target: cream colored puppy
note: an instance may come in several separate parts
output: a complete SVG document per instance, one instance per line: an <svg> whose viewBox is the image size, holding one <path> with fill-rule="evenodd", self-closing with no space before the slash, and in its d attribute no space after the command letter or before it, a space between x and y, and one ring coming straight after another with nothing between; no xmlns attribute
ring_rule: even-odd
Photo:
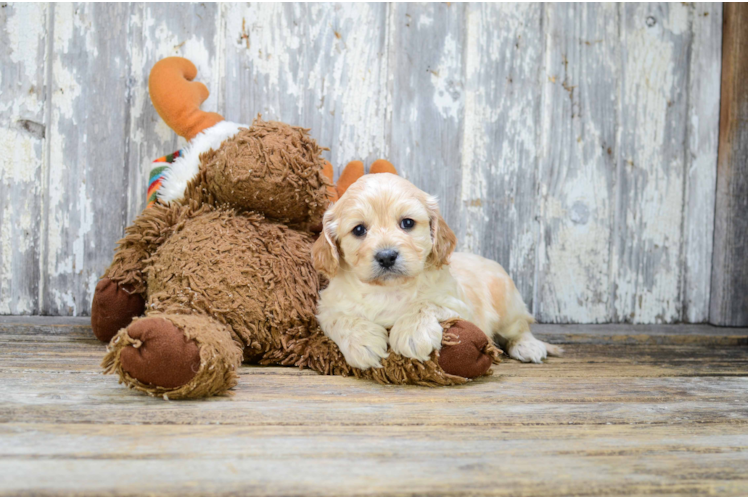
<svg viewBox="0 0 748 500"><path fill-rule="evenodd" d="M363 369L380 366L389 344L394 352L414 359L427 360L434 349L440 349L442 340L442 321L456 317L471 321L490 337L498 336L510 356L521 361L540 363L548 354L559 355L562 349L537 340L530 331L529 324L534 322L512 280L498 263L476 255L454 252L456 237L441 216L436 199L399 176L381 173L360 177L324 215L323 231L312 250L314 267L330 279L329 286L320 293L317 317L323 330L338 346L350 365Z"/></svg>

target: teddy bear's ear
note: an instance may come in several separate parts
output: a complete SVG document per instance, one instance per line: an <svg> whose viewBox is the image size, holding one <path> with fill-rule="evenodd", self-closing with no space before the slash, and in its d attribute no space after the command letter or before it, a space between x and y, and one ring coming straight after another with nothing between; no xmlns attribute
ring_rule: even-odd
<svg viewBox="0 0 748 500"><path fill-rule="evenodd" d="M334 215L331 208L326 211L323 218L323 230L314 244L312 248L312 260L314 268L319 272L330 278L334 277L337 273L339 266L339 254L336 242L336 224L334 220Z"/></svg>

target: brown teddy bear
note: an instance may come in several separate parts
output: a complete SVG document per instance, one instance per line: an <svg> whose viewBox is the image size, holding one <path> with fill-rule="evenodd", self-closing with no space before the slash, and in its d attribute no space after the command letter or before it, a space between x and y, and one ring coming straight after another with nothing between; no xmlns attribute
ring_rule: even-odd
<svg viewBox="0 0 748 500"><path fill-rule="evenodd" d="M332 167L321 158L322 150L303 128L257 119L248 127L226 121L219 115L198 110L208 94L206 86L193 81L197 69L187 59L172 57L156 63L150 75L149 89L155 108L171 128L191 142L185 150L164 160L155 171L148 208L128 227L111 264L97 286L92 305L92 328L98 339L110 343L103 364L106 373L116 373L129 387L163 398L192 398L223 394L237 383L237 369L242 362L296 366L327 374L350 375L383 383L434 385L456 385L488 372L499 352L476 326L461 320L446 322L443 348L424 363L391 353L380 368L362 371L349 366L335 344L320 329L314 316L321 279L311 264L311 248L325 208L363 172L363 163L355 162L343 173L336 189L331 183ZM395 171L388 162L379 161L371 167L373 171Z"/></svg>

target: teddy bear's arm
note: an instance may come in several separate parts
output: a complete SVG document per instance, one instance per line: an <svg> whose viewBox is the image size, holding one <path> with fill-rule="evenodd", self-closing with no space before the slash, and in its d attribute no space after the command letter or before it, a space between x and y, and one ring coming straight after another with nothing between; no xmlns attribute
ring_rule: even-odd
<svg viewBox="0 0 748 500"><path fill-rule="evenodd" d="M144 272L150 258L163 242L187 219L194 216L200 211L212 209L210 205L202 205L190 201L183 204L173 203L166 205L158 203L146 209L125 231L125 236L119 242L112 262L97 285L92 302L91 318L93 331L96 337L105 342L109 342L120 329L129 325L133 318L142 315L145 309L145 300L146 286Z"/></svg>
<svg viewBox="0 0 748 500"><path fill-rule="evenodd" d="M283 339L282 346L266 354L260 364L277 364L311 369L325 375L340 375L372 380L382 384L410 384L430 386L461 385L488 372L492 364L500 362L500 351L494 347L478 327L464 320L451 319L441 324L444 330L441 350L432 352L429 360L423 362L391 352L387 358L382 359L382 368L372 368L365 370L354 368L347 364L337 345L319 328L308 337L296 338L290 335Z"/></svg>
<svg viewBox="0 0 748 500"><path fill-rule="evenodd" d="M145 279L143 271L147 265L147 261L158 248L173 232L175 226L193 214L189 207L179 204L174 203L167 205L157 204L143 211L125 231L125 235L118 243L113 260L103 277L108 278L121 286L129 287L131 293L137 293L144 294L146 290Z"/></svg>

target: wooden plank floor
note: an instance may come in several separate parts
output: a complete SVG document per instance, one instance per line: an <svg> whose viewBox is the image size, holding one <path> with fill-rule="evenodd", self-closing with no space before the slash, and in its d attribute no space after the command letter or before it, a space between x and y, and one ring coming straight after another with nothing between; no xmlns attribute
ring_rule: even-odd
<svg viewBox="0 0 748 500"><path fill-rule="evenodd" d="M705 327L537 326L538 336L566 344L566 357L533 366L508 361L495 368L494 376L458 388L393 387L285 368L243 367L241 381L233 395L201 401L170 402L143 396L117 385L115 377L101 375L98 365L106 348L93 339L86 319L0 317L0 495L151 495L155 494L330 495L646 495L748 495L748 330Z"/></svg>

